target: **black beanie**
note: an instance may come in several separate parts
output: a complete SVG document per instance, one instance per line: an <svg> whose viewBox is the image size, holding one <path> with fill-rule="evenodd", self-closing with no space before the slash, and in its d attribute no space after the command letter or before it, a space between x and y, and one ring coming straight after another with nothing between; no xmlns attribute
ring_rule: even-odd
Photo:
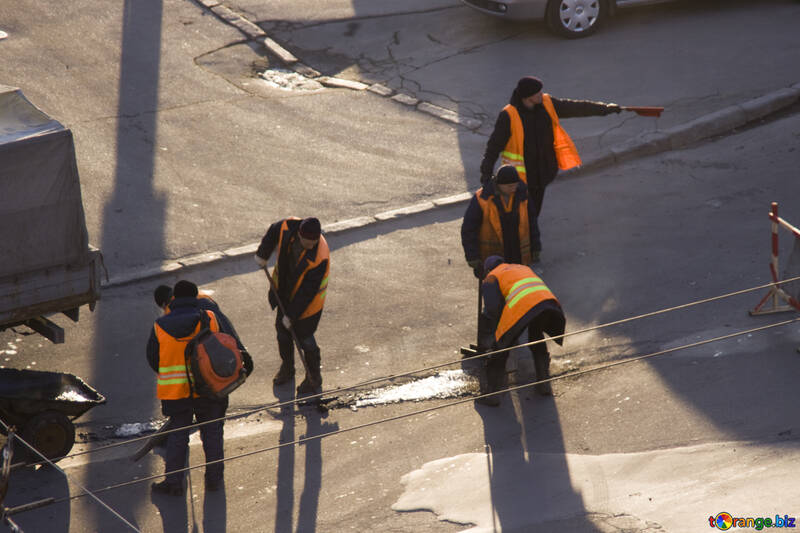
<svg viewBox="0 0 800 533"><path fill-rule="evenodd" d="M313 240L319 239L321 232L321 227L320 222L317 218L311 217L302 220L299 227L299 232L300 236L306 239Z"/></svg>
<svg viewBox="0 0 800 533"><path fill-rule="evenodd" d="M519 80L516 89L517 95L521 98L527 98L537 93L542 90L543 86L542 81L535 77L530 76L524 77Z"/></svg>
<svg viewBox="0 0 800 533"><path fill-rule="evenodd" d="M484 265L484 272L483 270L484 275L488 275L488 273L495 269L499 265L504 263L505 261L503 257L498 255L491 255L485 260Z"/></svg>
<svg viewBox="0 0 800 533"><path fill-rule="evenodd" d="M520 181L518 172L514 166L510 165L502 165L498 170L496 174L495 179L496 184L509 184L516 183Z"/></svg>
<svg viewBox="0 0 800 533"><path fill-rule="evenodd" d="M155 302L158 307L163 307L169 303L172 298L173 294L173 289L166 285L159 285L154 291L154 298Z"/></svg>
<svg viewBox="0 0 800 533"><path fill-rule="evenodd" d="M189 297L193 298L197 297L198 293L198 289L197 285L189 281L185 280L179 280L175 285L173 289L173 294L175 298L180 298Z"/></svg>

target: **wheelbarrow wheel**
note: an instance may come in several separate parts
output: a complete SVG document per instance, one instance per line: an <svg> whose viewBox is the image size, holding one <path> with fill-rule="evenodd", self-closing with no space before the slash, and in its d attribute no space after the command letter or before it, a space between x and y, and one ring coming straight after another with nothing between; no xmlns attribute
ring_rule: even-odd
<svg viewBox="0 0 800 533"><path fill-rule="evenodd" d="M46 411L33 416L23 427L22 436L29 444L33 446L48 459L56 459L67 455L73 446L75 438L75 430L71 421L62 413L55 411ZM28 449L28 456L35 462L42 458Z"/></svg>

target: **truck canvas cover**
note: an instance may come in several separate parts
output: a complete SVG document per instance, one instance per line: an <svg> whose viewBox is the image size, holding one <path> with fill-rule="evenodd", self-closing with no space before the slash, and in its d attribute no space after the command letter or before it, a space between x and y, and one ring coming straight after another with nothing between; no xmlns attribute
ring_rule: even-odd
<svg viewBox="0 0 800 533"><path fill-rule="evenodd" d="M25 98L19 89L0 85L0 216L3 221L0 228L0 277L41 269L56 265L85 263L89 252L81 192L71 131L38 109Z"/></svg>
<svg viewBox="0 0 800 533"><path fill-rule="evenodd" d="M89 246L72 134L70 130L38 109L25 98L19 89L0 85L0 221L0 330L19 324L26 324L56 342L62 342L59 328L45 319L46 314L64 313L74 320L78 320L78 307L88 303L91 309L100 297L100 271L102 264L101 252Z"/></svg>

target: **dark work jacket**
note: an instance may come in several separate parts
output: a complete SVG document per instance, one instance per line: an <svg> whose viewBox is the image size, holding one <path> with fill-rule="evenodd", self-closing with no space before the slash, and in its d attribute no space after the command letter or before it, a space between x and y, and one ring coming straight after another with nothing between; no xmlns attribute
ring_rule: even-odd
<svg viewBox="0 0 800 533"><path fill-rule="evenodd" d="M543 105L537 104L529 111L513 92L510 102L519 111L524 133L523 145L528 187L532 190L537 188L542 189L554 180L558 171L558 167L553 142L552 122ZM494 166L499 156L504 149L511 135L510 118L506 111L500 111L494 129L488 141L480 168L483 183L493 173ZM559 119L589 116L603 116L611 112L608 104L582 100L559 99L551 96L552 103Z"/></svg>
<svg viewBox="0 0 800 533"><path fill-rule="evenodd" d="M499 193L495 194L495 184L492 180L483 187L481 194L481 199L487 199L491 197L498 210L503 234L504 258L507 263L521 263L521 259L519 235L519 204L528 198L528 192L524 183L520 182L515 193L511 212L505 213ZM483 212L476 196L474 194L463 217L461 229L461 239L467 263L473 260L483 261L487 258L480 256L479 236L483 220ZM535 235L534 218L529 214L529 235Z"/></svg>
<svg viewBox="0 0 800 533"><path fill-rule="evenodd" d="M277 251L278 283L278 290L281 301L298 334L302 338L312 334L315 329L321 316L321 311L298 322L299 316L307 309L319 290L327 269L327 261L323 261L318 266L306 273L302 283L292 299L291 294L300 276L309 262L314 260L318 251L318 245L311 249L300 263L296 263L291 250L292 244L297 241L299 247L298 232L301 220L286 219L288 230L281 243L281 249ZM263 238L255 255L267 260L278 245L283 219L272 224ZM272 290L269 292L269 300L273 310L278 305Z"/></svg>
<svg viewBox="0 0 800 533"><path fill-rule="evenodd" d="M510 340L502 345L497 345L494 338L495 332L505 305L505 300L496 278L489 278L482 287L483 308L479 324L479 340L482 349L499 349L507 347L528 327L535 318L541 318L538 322L541 326L542 332L552 337L563 335L565 331L566 320L562 309L557 301L548 299L541 302L530 309L503 337ZM563 343L563 338L559 338L556 342L560 345Z"/></svg>
<svg viewBox="0 0 800 533"><path fill-rule="evenodd" d="M170 313L159 317L156 321L161 328L172 337L179 338L190 336L194 331L200 319L200 313L205 310L211 310L216 316L220 331L235 337L238 346L242 352L243 363L246 372L250 375L253 370L253 363L251 357L242 344L230 321L220 310L216 303L206 298L176 298L169 303ZM154 372L158 373L159 363L160 344L155 334L155 330L151 327L146 353L148 363Z"/></svg>

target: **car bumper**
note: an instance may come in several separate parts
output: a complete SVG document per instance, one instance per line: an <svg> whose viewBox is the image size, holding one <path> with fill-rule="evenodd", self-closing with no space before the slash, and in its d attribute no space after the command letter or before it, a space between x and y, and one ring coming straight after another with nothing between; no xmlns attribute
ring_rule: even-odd
<svg viewBox="0 0 800 533"><path fill-rule="evenodd" d="M464 4L483 13L512 20L541 20L545 18L547 0L461 0Z"/></svg>

